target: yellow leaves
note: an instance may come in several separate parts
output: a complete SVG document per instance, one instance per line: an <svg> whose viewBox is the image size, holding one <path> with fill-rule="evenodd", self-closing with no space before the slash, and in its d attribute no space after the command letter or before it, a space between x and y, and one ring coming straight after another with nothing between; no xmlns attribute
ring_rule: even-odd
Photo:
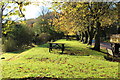
<svg viewBox="0 0 120 80"><path fill-rule="evenodd" d="M13 21L8 21L8 24L11 24L12 22Z"/></svg>
<svg viewBox="0 0 120 80"><path fill-rule="evenodd" d="M5 4L1 1L0 2L0 6L3 5Z"/></svg>
<svg viewBox="0 0 120 80"><path fill-rule="evenodd" d="M3 31L3 34L7 34L6 30L4 33Z"/></svg>
<svg viewBox="0 0 120 80"><path fill-rule="evenodd" d="M18 14L19 12L20 11L16 10L15 13Z"/></svg>
<svg viewBox="0 0 120 80"><path fill-rule="evenodd" d="M42 21L45 21L43 18Z"/></svg>
<svg viewBox="0 0 120 80"><path fill-rule="evenodd" d="M2 16L2 19L6 18L4 17L6 16Z"/></svg>
<svg viewBox="0 0 120 80"><path fill-rule="evenodd" d="M24 7L22 10L22 11L26 11Z"/></svg>
<svg viewBox="0 0 120 80"><path fill-rule="evenodd" d="M26 6L32 3L27 1L28 2L24 3L24 6Z"/></svg>
<svg viewBox="0 0 120 80"><path fill-rule="evenodd" d="M17 7L17 6L13 8L15 9L19 8Z"/></svg>
<svg viewBox="0 0 120 80"><path fill-rule="evenodd" d="M8 27L11 25L7 23L4 25Z"/></svg>
<svg viewBox="0 0 120 80"><path fill-rule="evenodd" d="M33 26L34 27L38 24L36 23L34 23Z"/></svg>
<svg viewBox="0 0 120 80"><path fill-rule="evenodd" d="M83 6L82 4L77 4L77 6L75 7L79 8Z"/></svg>
<svg viewBox="0 0 120 80"><path fill-rule="evenodd" d="M99 8L98 12L99 14L101 10Z"/></svg>
<svg viewBox="0 0 120 80"><path fill-rule="evenodd" d="M20 23L25 25L28 24L24 21L20 21Z"/></svg>
<svg viewBox="0 0 120 80"><path fill-rule="evenodd" d="M83 18L84 17L87 15L83 14Z"/></svg>
<svg viewBox="0 0 120 80"><path fill-rule="evenodd" d="M23 17L23 15L21 14L18 15L21 17Z"/></svg>
<svg viewBox="0 0 120 80"><path fill-rule="evenodd" d="M7 6L7 8L11 8L11 6Z"/></svg>
<svg viewBox="0 0 120 80"><path fill-rule="evenodd" d="M109 25L113 23L114 21L107 17L103 17L105 18L102 18L101 23L102 26Z"/></svg>

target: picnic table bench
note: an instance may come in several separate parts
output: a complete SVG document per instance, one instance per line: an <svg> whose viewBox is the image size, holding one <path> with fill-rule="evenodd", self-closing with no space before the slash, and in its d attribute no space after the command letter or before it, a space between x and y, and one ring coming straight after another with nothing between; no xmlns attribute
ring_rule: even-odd
<svg viewBox="0 0 120 80"><path fill-rule="evenodd" d="M62 54L65 48L64 46L65 44L66 43L61 43L49 42L49 52L51 52L53 48L58 48L62 50Z"/></svg>
<svg viewBox="0 0 120 80"><path fill-rule="evenodd" d="M120 43L111 43L111 48L109 49L108 47L107 50L108 54L114 57L119 57L120 55Z"/></svg>
<svg viewBox="0 0 120 80"><path fill-rule="evenodd" d="M111 49L107 49L108 53L109 54L113 56L114 57L115 56L120 57L120 34L115 34L110 37Z"/></svg>

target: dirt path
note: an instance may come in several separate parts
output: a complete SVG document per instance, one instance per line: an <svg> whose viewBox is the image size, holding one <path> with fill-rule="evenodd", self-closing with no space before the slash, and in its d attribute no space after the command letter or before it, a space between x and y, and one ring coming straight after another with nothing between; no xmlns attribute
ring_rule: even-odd
<svg viewBox="0 0 120 80"><path fill-rule="evenodd" d="M101 42L100 44L100 48L104 49L109 48L111 48L111 44L106 42ZM92 45L94 45L95 44L94 39Z"/></svg>
<svg viewBox="0 0 120 80"><path fill-rule="evenodd" d="M100 45L101 48L111 48L111 44L106 42L101 42Z"/></svg>

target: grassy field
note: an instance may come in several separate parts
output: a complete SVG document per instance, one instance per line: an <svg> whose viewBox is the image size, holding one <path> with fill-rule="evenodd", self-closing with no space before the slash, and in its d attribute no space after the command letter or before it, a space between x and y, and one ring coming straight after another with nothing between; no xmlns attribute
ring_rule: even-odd
<svg viewBox="0 0 120 80"><path fill-rule="evenodd" d="M6 58L2 60L2 74L3 78L16 78L35 77L44 77L63 78L118 78L118 62L114 62L106 61L104 58L105 54L104 54L100 52L94 51L88 48L90 47L85 44L83 44L77 41L69 41L63 40L59 40L55 42L60 42L66 43L65 46L66 48L64 54L60 54L60 51L56 50L53 50L53 52L49 53L48 48L48 44L41 45L25 51L21 53L6 53L0 56L0 58L3 57L5 57ZM73 54L75 55L70 55Z"/></svg>
<svg viewBox="0 0 120 80"><path fill-rule="evenodd" d="M1 47L2 41L1 37L0 39L0 53L1 55L1 50L2 48L1 49L2 45Z"/></svg>

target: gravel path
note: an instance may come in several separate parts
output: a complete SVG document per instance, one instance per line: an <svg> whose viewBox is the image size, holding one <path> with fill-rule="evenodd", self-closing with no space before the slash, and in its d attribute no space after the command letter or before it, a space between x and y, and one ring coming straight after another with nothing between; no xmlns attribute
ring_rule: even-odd
<svg viewBox="0 0 120 80"><path fill-rule="evenodd" d="M111 48L111 44L106 42L101 42L100 45L101 48Z"/></svg>
<svg viewBox="0 0 120 80"><path fill-rule="evenodd" d="M107 42L101 42L100 45L100 47L104 49L109 48L111 48L111 44ZM95 43L94 39L92 45L96 44Z"/></svg>

